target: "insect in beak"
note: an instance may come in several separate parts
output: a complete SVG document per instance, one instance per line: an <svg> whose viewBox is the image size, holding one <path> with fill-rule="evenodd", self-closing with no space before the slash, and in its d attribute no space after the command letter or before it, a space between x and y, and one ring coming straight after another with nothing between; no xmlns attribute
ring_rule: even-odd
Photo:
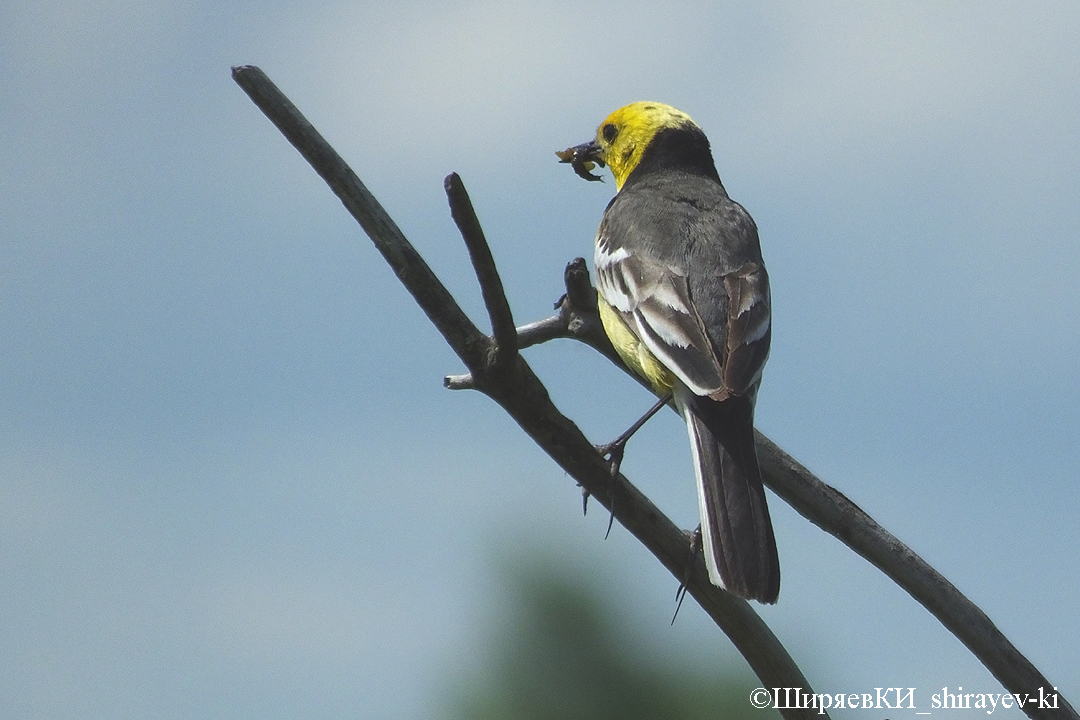
<svg viewBox="0 0 1080 720"><path fill-rule="evenodd" d="M603 181L603 178L590 172L595 166L606 167L604 162L599 156L601 146L594 140L555 153L562 163L569 163L579 177L589 181Z"/></svg>

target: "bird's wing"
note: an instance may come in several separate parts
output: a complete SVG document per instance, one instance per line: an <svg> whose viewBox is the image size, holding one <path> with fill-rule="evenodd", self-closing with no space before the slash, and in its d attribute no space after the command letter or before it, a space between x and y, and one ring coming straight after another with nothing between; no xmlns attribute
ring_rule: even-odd
<svg viewBox="0 0 1080 720"><path fill-rule="evenodd" d="M698 395L711 395L723 387L723 369L700 315L693 306L686 274L657 259L641 254L628 252L624 247L614 247L606 242L602 230L596 249L597 288L601 297L618 312L629 328L657 359Z"/></svg>
<svg viewBox="0 0 1080 720"><path fill-rule="evenodd" d="M752 391L760 379L762 367L768 354L771 330L768 279L760 263L748 263L729 274L716 276L712 282L722 282L722 289L716 286L709 301L723 305L724 327L707 328L694 302L686 270L639 252L631 252L608 237L602 228L596 247L597 288L602 298L618 312L631 330L659 360L696 394L720 400Z"/></svg>
<svg viewBox="0 0 1080 720"><path fill-rule="evenodd" d="M760 381L763 367L768 356L771 339L771 301L768 280L763 265L751 261L734 272L722 276L728 302L727 328L723 361L723 390L729 395L744 395L752 391Z"/></svg>

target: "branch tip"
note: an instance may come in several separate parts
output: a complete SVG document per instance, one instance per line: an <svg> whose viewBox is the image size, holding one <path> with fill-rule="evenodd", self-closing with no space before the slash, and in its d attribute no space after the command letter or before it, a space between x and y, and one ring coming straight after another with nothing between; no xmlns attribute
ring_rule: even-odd
<svg viewBox="0 0 1080 720"><path fill-rule="evenodd" d="M492 369L500 370L509 367L518 352L517 334L509 304L488 243L462 180L457 173L450 173L444 180L444 188L447 195L452 217L464 240L480 285L483 298L490 318L495 345L495 351L491 360Z"/></svg>
<svg viewBox="0 0 1080 720"><path fill-rule="evenodd" d="M461 375L453 375L445 376L443 380L443 384L446 389L455 390L461 390L476 389L475 383L471 374L463 374Z"/></svg>

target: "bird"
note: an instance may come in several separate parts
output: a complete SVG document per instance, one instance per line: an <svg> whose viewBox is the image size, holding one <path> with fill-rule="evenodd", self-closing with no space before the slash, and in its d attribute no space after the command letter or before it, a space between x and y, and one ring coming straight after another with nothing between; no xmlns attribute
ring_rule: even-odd
<svg viewBox="0 0 1080 720"><path fill-rule="evenodd" d="M598 165L610 169L617 191L605 210L595 241L595 267L599 312L605 332L625 364L646 381L660 398L669 397L687 425L697 482L703 553L711 582L737 596L769 604L777 602L780 585L778 553L757 457L753 423L756 398L771 342L771 294L755 221L740 204L730 199L716 169L707 135L686 113L663 103L642 101L616 109L599 125L594 139L557 153L587 180L603 179L589 172Z"/></svg>

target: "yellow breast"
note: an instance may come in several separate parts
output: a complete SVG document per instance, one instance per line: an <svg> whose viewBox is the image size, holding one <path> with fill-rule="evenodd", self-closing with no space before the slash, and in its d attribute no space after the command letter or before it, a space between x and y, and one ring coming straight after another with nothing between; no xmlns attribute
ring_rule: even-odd
<svg viewBox="0 0 1080 720"><path fill-rule="evenodd" d="M602 297L598 297L599 312L605 332L623 361L637 374L648 381L656 394L661 397L672 391L676 378L651 352L628 327L618 312L611 307Z"/></svg>

